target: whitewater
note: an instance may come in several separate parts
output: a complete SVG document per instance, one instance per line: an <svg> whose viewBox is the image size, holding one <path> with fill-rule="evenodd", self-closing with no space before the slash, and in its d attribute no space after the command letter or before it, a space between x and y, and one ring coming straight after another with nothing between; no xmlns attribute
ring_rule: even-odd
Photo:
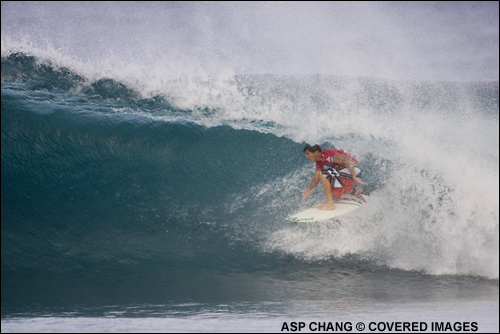
<svg viewBox="0 0 500 334"><path fill-rule="evenodd" d="M455 325L454 331L498 331L499 219L499 83L495 78L463 80L444 67L419 74L437 73L437 77L416 76L415 66L425 67L424 58L400 67L392 43L409 46L404 32L391 29L402 23L387 4L375 4L362 9L356 5L247 4L245 15L236 4L122 4L63 4L59 9L48 3L37 4L2 2L1 98L2 256L2 331L131 332L282 332L284 324L305 323L304 332L319 331L312 322L352 323L340 331L389 332L380 323L424 322L430 332L434 323ZM325 9L341 12L372 23L374 36L391 35L391 42L382 42L396 68L378 58L377 66L347 71L345 66L334 71L285 67L272 52L257 62L244 50L272 45L267 28L289 41L303 41L306 48L318 45L304 38L327 27L343 30L346 41L354 41L359 35L326 19ZM371 201L361 209L332 221L303 225L286 221L286 216L322 202L324 196L318 187L306 201L301 200L316 167L301 152L306 143L342 149L354 155L361 164ZM292 42L282 42L275 50L289 51L284 63L301 65L305 51ZM290 35L274 28L307 7L309 14L295 22L305 30L290 27ZM333 61L350 59L357 64L370 60L356 48ZM257 21L263 23L251 33L243 27ZM63 15L59 22L44 19L58 12ZM170 32L180 26L179 34L160 34L161 27ZM187 13L191 19L184 21L174 14ZM324 52L333 52L333 46L326 43ZM392 25L378 23L389 17ZM317 25L305 25L314 17ZM237 29L217 30L226 25Z"/></svg>

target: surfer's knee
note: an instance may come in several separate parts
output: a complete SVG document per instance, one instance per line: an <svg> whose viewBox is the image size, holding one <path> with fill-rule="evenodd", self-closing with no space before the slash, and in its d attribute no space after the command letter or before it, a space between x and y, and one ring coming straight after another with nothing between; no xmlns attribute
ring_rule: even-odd
<svg viewBox="0 0 500 334"><path fill-rule="evenodd" d="M317 170L315 173L315 177L319 178L319 180L326 180L328 181L325 176L322 172L321 170Z"/></svg>

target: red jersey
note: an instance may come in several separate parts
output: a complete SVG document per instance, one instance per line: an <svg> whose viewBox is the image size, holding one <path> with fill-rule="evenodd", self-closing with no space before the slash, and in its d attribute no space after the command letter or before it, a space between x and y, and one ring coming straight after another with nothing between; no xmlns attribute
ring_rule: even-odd
<svg viewBox="0 0 500 334"><path fill-rule="evenodd" d="M349 154L340 149L326 149L321 151L321 160L317 161L316 164L316 170L321 170L330 166L333 166L338 172L342 169L347 167L346 165L342 164L336 163L333 161L333 157L338 154L340 154L349 158L355 163L353 164L359 164L359 162L353 157Z"/></svg>

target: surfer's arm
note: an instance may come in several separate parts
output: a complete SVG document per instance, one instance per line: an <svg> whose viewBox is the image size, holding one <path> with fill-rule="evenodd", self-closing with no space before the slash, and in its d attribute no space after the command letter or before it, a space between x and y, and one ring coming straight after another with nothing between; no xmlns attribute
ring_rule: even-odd
<svg viewBox="0 0 500 334"><path fill-rule="evenodd" d="M310 194L312 190L313 189L317 186L320 180L321 174L321 172L317 170L308 188L304 194L302 198L302 200L305 200Z"/></svg>
<svg viewBox="0 0 500 334"><path fill-rule="evenodd" d="M348 169L354 181L361 184L367 185L367 183L363 181L358 177L356 175L356 171L355 173L354 167L358 167L359 169L359 165L354 162L353 160L346 156L338 154L336 154L333 158L334 162L339 163L345 165Z"/></svg>

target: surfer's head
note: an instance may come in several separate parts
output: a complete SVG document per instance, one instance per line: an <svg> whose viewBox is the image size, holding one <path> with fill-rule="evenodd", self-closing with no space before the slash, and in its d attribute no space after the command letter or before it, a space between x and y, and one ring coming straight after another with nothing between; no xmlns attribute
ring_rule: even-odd
<svg viewBox="0 0 500 334"><path fill-rule="evenodd" d="M309 151L309 152L313 153L317 151L321 152L322 151L319 145L315 144L317 145L312 146L308 144L307 144L303 150L303 152Z"/></svg>
<svg viewBox="0 0 500 334"><path fill-rule="evenodd" d="M321 150L320 146L316 144L317 145L312 146L308 144L307 144L304 149L303 152L305 152L305 154L306 158L310 160L311 162L315 162L321 159Z"/></svg>

